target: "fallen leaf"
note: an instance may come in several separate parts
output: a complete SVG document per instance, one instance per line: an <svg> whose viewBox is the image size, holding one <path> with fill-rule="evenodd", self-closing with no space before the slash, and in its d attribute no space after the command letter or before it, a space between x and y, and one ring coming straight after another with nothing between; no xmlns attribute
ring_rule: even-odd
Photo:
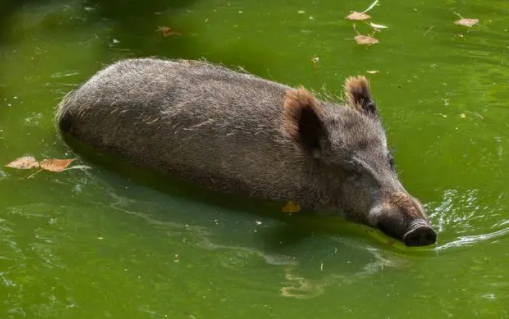
<svg viewBox="0 0 509 319"><path fill-rule="evenodd" d="M38 168L40 164L36 161L34 157L30 156L26 156L17 159L10 163L4 166L17 169L27 169Z"/></svg>
<svg viewBox="0 0 509 319"><path fill-rule="evenodd" d="M479 22L479 20L477 19L467 19L463 18L454 22L455 24L467 27L471 27Z"/></svg>
<svg viewBox="0 0 509 319"><path fill-rule="evenodd" d="M356 36L354 38L357 44L362 45L372 45L380 42L375 38L371 36L361 35L360 34Z"/></svg>
<svg viewBox="0 0 509 319"><path fill-rule="evenodd" d="M282 208L282 212L287 213L296 213L300 211L300 205L291 201L290 201Z"/></svg>
<svg viewBox="0 0 509 319"><path fill-rule="evenodd" d="M356 12L354 11L346 17L347 19L355 21L359 21L366 20L371 18L372 17L367 14L362 12Z"/></svg>
<svg viewBox="0 0 509 319"><path fill-rule="evenodd" d="M466 116L463 112L462 114L460 114L461 119L462 118L466 118Z"/></svg>
<svg viewBox="0 0 509 319"><path fill-rule="evenodd" d="M39 163L41 168L48 171L55 172L60 172L67 168L74 159L46 159L48 160L44 160Z"/></svg>
<svg viewBox="0 0 509 319"><path fill-rule="evenodd" d="M163 26L159 26L157 30L156 31L161 33L164 37L166 37L174 35L181 35L181 33L176 31L173 29L169 27Z"/></svg>
<svg viewBox="0 0 509 319"><path fill-rule="evenodd" d="M314 57L311 59L312 63L316 65L319 61L319 57Z"/></svg>
<svg viewBox="0 0 509 319"><path fill-rule="evenodd" d="M365 13L369 11L372 9L378 4L379 0L375 0L367 9L362 12L352 11L353 12L346 17L348 20L361 21L366 20L371 18L372 17Z"/></svg>
<svg viewBox="0 0 509 319"><path fill-rule="evenodd" d="M373 74L377 74L381 72L377 70L369 70L365 72L368 72L366 73Z"/></svg>

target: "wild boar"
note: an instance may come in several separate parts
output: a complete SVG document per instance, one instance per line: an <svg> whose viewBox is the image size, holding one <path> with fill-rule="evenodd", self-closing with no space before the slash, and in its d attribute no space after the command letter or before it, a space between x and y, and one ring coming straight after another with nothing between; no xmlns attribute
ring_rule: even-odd
<svg viewBox="0 0 509 319"><path fill-rule="evenodd" d="M336 103L320 100L303 87L294 88L255 76L203 61L137 58L118 61L101 70L78 88L68 93L59 105L56 116L60 132L71 136L93 147L118 156L136 165L155 170L169 176L194 182L215 191L281 201L295 201L308 208L338 214L349 220L375 227L410 246L421 246L435 243L437 235L430 225L420 202L409 194L401 184L395 171L379 112L372 98L367 78L360 76L347 77L344 85L345 101Z"/></svg>

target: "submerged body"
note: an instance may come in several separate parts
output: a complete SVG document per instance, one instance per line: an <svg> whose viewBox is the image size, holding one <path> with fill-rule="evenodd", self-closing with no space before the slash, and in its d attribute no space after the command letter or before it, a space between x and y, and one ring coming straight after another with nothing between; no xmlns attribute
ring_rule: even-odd
<svg viewBox="0 0 509 319"><path fill-rule="evenodd" d="M147 59L122 60L100 71L78 89L68 94L59 106L57 120L61 131L67 133L89 145L124 158L137 165L155 170L167 175L195 182L210 189L222 192L283 201L294 200L306 207L338 213L351 220L376 227L410 245L426 245L435 242L436 235L427 222L422 205L405 191L393 169L384 131L375 106L371 98L366 79L362 77L348 78L345 87L348 102L342 106L318 100L302 88L296 89L251 75L233 71L224 67L199 61Z"/></svg>

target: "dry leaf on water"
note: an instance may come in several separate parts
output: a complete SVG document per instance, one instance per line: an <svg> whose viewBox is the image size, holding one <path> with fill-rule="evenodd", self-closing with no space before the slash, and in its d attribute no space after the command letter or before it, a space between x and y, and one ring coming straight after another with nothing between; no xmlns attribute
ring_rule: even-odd
<svg viewBox="0 0 509 319"><path fill-rule="evenodd" d="M5 165L7 167L18 169L27 169L38 168L39 164L34 157L30 156L26 156L17 159L10 163Z"/></svg>
<svg viewBox="0 0 509 319"><path fill-rule="evenodd" d="M347 19L355 21L361 21L366 20L371 18L372 17L366 14L367 13L360 12L356 12L354 11L346 17Z"/></svg>
<svg viewBox="0 0 509 319"><path fill-rule="evenodd" d="M369 11L372 9L377 5L379 1L377 0L375 0L367 9L362 12L358 12L354 11L346 17L347 19L355 21L361 21L366 20L371 18L372 17L365 13Z"/></svg>
<svg viewBox="0 0 509 319"><path fill-rule="evenodd" d="M10 163L4 166L17 169L24 169L41 168L26 178L29 179L33 177L39 173L44 170L54 172L61 172L67 169L77 168L83 169L87 169L91 167L83 165L76 165L78 166L68 168L68 167L74 159L49 159L38 162L34 157L30 156L26 156L17 159Z"/></svg>
<svg viewBox="0 0 509 319"><path fill-rule="evenodd" d="M290 201L282 208L282 212L285 213L296 213L300 211L300 205L291 201Z"/></svg>
<svg viewBox="0 0 509 319"><path fill-rule="evenodd" d="M357 44L360 45L370 45L378 43L379 41L375 38L372 35L376 33L376 29L375 32L371 35L369 36L360 34L357 30L355 24L353 26L354 31L358 34L354 37L354 38Z"/></svg>
<svg viewBox="0 0 509 319"><path fill-rule="evenodd" d="M372 45L380 42L375 38L371 36L361 35L360 34L356 36L354 38L357 44L362 45Z"/></svg>
<svg viewBox="0 0 509 319"><path fill-rule="evenodd" d="M46 159L48 160L44 160L39 163L41 168L48 171L55 172L60 172L67 168L71 163L75 159Z"/></svg>
<svg viewBox="0 0 509 319"><path fill-rule="evenodd" d="M467 27L471 27L479 22L479 20L477 19L469 19L461 18L461 19L454 22L455 24Z"/></svg>
<svg viewBox="0 0 509 319"><path fill-rule="evenodd" d="M163 26L159 26L157 30L156 31L161 33L164 37L166 37L174 35L182 35L180 32L176 31L173 29L169 27Z"/></svg>
<svg viewBox="0 0 509 319"><path fill-rule="evenodd" d="M368 72L366 73L373 74L377 74L381 72L377 70L369 70L365 72Z"/></svg>

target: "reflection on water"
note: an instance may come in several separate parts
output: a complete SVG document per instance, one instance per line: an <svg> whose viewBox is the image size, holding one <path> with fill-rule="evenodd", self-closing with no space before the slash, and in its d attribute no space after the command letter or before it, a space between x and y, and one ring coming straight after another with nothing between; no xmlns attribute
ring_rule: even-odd
<svg viewBox="0 0 509 319"><path fill-rule="evenodd" d="M316 297L322 294L328 286L340 286L347 289L346 286L351 286L363 281L368 280L377 273L382 271L387 268L402 268L405 264L404 259L393 254L375 249L368 249L359 245L353 245L364 253L371 253L372 261L364 265L355 265L359 269L352 273L337 273L327 274L319 279L315 279L307 278L299 274L299 267L289 267L285 268L285 278L287 281L286 286L281 287L281 292L282 296L300 299L307 299ZM320 271L323 271L324 263L320 263ZM341 240L342 244L345 241Z"/></svg>
<svg viewBox="0 0 509 319"><path fill-rule="evenodd" d="M172 211L172 198L141 187L134 187L126 192L119 190L116 183L110 185L94 176L91 171L80 171L75 174L79 180L86 176L83 184L77 182L71 191L77 194L85 193L99 200L91 208L88 202L74 206L61 206L55 213L54 206L40 203L8 207L0 225L1 277L0 290L7 297L3 299L5 316L25 316L30 315L56 317L64 315L70 311L81 311L86 305L82 298L77 298L76 285L83 287L99 299L112 298L112 292L103 291L104 281L130 292L147 293L154 289L163 292L175 291L175 285L187 293L199 292L210 281L223 285L231 284L248 292L299 300L319 299L338 289L355 290L357 286L400 272L404 276L426 277L412 270L420 263L426 263L435 258L446 258L441 254L432 257L420 256L413 262L405 252L368 244L348 236L330 235L319 236L296 244L289 251L275 252L257 243L264 235L261 231L249 237L255 242L246 242L243 237L225 238L222 233L226 228L210 226L210 221L219 218L217 214L199 221L193 216L178 220L161 213L165 210ZM470 233L464 229L475 228L476 217L468 210L483 211L478 191L460 192L456 190L447 190L443 199L433 210L432 219L440 224L441 230L458 234ZM438 246L436 251L447 251L462 246L472 246L479 241L494 241L507 235L507 221L498 225L502 229L478 235L459 236ZM499 301L500 291L509 283L504 274L495 274L487 279L478 295L481 299ZM133 306L136 312L155 315L165 312L154 304L146 303ZM188 286L189 275L185 269L195 269L199 279ZM481 262L473 260L469 272L480 272L484 269ZM203 267L214 269L214 273L225 274L218 277L203 271ZM88 190L100 186L102 195L96 196ZM264 227L276 227L268 220L263 220ZM248 224L256 224L258 217L252 215ZM248 227L238 231L247 235Z"/></svg>
<svg viewBox="0 0 509 319"><path fill-rule="evenodd" d="M395 254L374 248L368 248L348 238L334 237L330 238L336 246L333 253L322 260L319 268L315 268L308 277L301 272L303 265L307 262L297 255L285 254L276 254L253 247L242 246L237 243L228 244L220 243L214 231L201 226L182 224L157 219L150 215L129 209L129 204L134 201L120 196L113 192L108 193L114 200L111 205L113 209L139 217L149 224L163 231L168 236L179 238L184 238L185 242L202 250L214 253L218 260L218 265L230 270L237 271L247 266L255 260L262 261L268 265L279 267L279 271L272 270L279 274L279 278L272 278L274 286L283 285L279 289L283 297L304 298L313 298L322 294L329 285L351 285L366 279L387 267L401 267L404 263L402 259ZM245 279L243 284L254 290L259 283L259 273ZM337 255L338 247L343 252L348 251L353 257L346 260ZM365 264L356 262L348 268L342 268L341 263L351 264L351 259L366 260ZM323 273L325 267L334 270Z"/></svg>
<svg viewBox="0 0 509 319"><path fill-rule="evenodd" d="M386 246L375 246L348 236L337 234L298 243L288 251L276 252L255 243L264 236L261 232L253 233L254 242L246 242L241 236L227 241L222 234L225 228L210 226L210 221L218 218L216 214L197 222L195 216L176 220L162 212L172 210L173 200L170 196L139 187L133 187L127 192L119 190L117 182L110 184L94 176L92 170L76 172L77 183L70 189L72 193L97 199L93 207L77 206L61 206L55 215L53 205L39 203L7 207L5 217L0 222L1 255L0 290L6 293L6 314L50 316L58 316L71 309L83 307L76 299L70 279L79 274L93 280L89 289L102 289L94 283L94 276L111 276L112 281L125 281L133 274L138 280L137 289L166 289L160 281L167 282L179 281L180 271L165 273L164 279L157 279L141 270L145 268L165 268L167 264L185 265L199 256L206 256L207 265L217 271L231 274L228 280L234 281L237 288L298 300L320 298L330 290L351 289L366 282L375 281L383 274L411 272L413 267L405 251L390 249ZM484 206L478 190L463 191L446 189L441 202L428 204L431 217L442 233L456 234L455 238L445 238L435 250L453 252L460 247L470 247L481 241L493 242L505 237L509 231L507 221L495 224L496 230L485 229L482 234L472 235L472 230L481 231L475 223L493 220L488 213L489 206ZM488 299L499 298L498 290L509 282L500 276L498 285L490 292L483 293L480 298ZM133 251L143 251L142 255L119 252L108 255L122 247L132 247ZM139 305L137 309L142 312L153 311L150 305ZM122 220L122 230L113 230L110 226ZM157 241L171 239L164 245L158 246L150 237ZM277 226L265 219L263 225L268 228ZM101 196L89 191L93 188L101 188ZM250 216L250 224L255 225L258 217ZM437 258L444 254L420 258ZM133 285L126 281L125 290ZM141 229L130 229L135 225ZM80 221L80 214L86 219ZM122 213L117 218L115 212ZM118 274L119 269L126 274Z"/></svg>

